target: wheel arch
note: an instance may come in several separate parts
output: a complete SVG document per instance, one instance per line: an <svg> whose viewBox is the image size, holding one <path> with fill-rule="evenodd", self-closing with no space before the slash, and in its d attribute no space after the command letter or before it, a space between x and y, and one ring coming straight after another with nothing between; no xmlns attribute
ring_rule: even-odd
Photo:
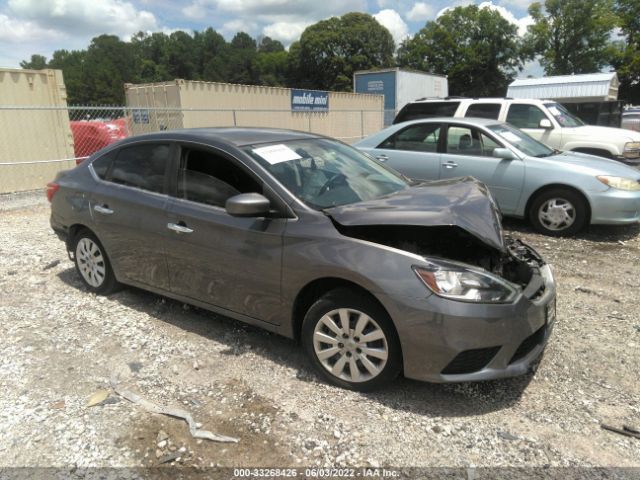
<svg viewBox="0 0 640 480"><path fill-rule="evenodd" d="M388 310L377 297L368 290L360 285L352 281L337 277L322 277L314 280L305 285L298 293L293 303L291 322L293 337L296 341L300 341L302 326L304 318L310 307L321 297L330 291L341 288L345 288L354 290L370 299L378 305L389 317L397 336L398 332Z"/></svg>
<svg viewBox="0 0 640 480"><path fill-rule="evenodd" d="M77 223L70 226L67 231L67 235L66 242L67 249L70 253L72 251L73 243L78 233L83 230L87 230L97 238L97 236L93 230L87 226L81 223Z"/></svg>
<svg viewBox="0 0 640 480"><path fill-rule="evenodd" d="M587 209L586 214L586 225L590 225L591 221L592 208L588 198L583 191L571 185L560 183L554 183L552 184L548 184L540 187L529 195L525 207L524 214L525 218L529 217L531 205L537 196L547 191L555 189L567 189L579 195L585 203Z"/></svg>

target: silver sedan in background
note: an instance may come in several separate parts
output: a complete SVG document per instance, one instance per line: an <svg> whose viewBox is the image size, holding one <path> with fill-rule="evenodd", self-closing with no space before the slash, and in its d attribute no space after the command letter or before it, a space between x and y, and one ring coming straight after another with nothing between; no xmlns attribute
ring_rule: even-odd
<svg viewBox="0 0 640 480"><path fill-rule="evenodd" d="M616 161L574 152L562 152L548 147L509 124L488 119L472 118L430 118L396 124L353 145L411 178L430 180L466 176L473 176L488 186L504 215L529 219L534 228L542 233L555 236L575 234L589 224L630 224L640 221L640 171Z"/></svg>

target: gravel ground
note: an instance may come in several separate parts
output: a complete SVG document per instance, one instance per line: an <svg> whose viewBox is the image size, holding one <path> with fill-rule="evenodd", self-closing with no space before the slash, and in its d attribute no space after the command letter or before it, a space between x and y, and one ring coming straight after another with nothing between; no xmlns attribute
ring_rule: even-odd
<svg viewBox="0 0 640 480"><path fill-rule="evenodd" d="M505 227L532 244L552 263L558 283L558 321L537 373L516 379L471 384L437 385L400 379L385 390L368 394L349 392L321 382L295 342L138 289L127 288L107 298L90 295L83 287L62 245L48 226L49 207L41 193L0 196L0 459L0 467L33 466L74 467L206 466L436 466L459 467L506 466L603 466L640 467L640 440L600 429L600 423L640 425L640 391L638 368L640 357L640 227L595 228L576 239L553 239L532 233L523 222L507 221ZM184 421L148 412L112 392L110 380L117 377L121 385L158 404L183 407L207 430L240 438L237 444L193 440ZM97 406L86 406L91 396L102 389L110 395Z"/></svg>

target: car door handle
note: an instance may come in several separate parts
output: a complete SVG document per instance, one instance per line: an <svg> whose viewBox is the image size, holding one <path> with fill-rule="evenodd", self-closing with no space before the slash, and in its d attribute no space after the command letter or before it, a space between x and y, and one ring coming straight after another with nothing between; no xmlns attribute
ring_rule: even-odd
<svg viewBox="0 0 640 480"><path fill-rule="evenodd" d="M445 168L450 169L456 168L458 165L457 163L450 161L442 164Z"/></svg>
<svg viewBox="0 0 640 480"><path fill-rule="evenodd" d="M95 205L94 207L94 211L104 215L110 215L114 213L114 210L110 209L107 205Z"/></svg>
<svg viewBox="0 0 640 480"><path fill-rule="evenodd" d="M386 155L382 154L376 157L379 161L383 162L387 161L389 157Z"/></svg>
<svg viewBox="0 0 640 480"><path fill-rule="evenodd" d="M194 230L182 224L168 223L167 228L176 232L177 233L192 233Z"/></svg>

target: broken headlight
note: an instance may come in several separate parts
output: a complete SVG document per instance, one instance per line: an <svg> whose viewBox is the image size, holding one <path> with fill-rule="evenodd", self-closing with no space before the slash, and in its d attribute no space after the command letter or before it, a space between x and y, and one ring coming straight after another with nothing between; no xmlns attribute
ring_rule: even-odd
<svg viewBox="0 0 640 480"><path fill-rule="evenodd" d="M485 303L507 303L512 301L518 292L514 286L497 276L483 270L477 269L452 262L438 260L438 261L429 260L427 266L414 267L414 271L421 280L433 293L446 298L459 301Z"/></svg>

